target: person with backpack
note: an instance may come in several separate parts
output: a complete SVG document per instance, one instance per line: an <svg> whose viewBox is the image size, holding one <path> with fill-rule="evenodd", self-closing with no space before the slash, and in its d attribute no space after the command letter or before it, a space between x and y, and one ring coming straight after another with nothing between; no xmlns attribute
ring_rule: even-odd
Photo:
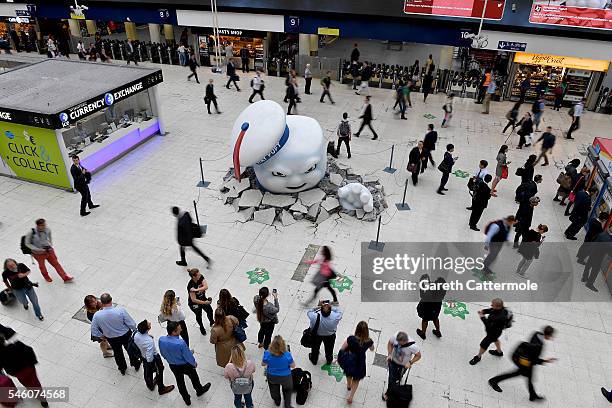
<svg viewBox="0 0 612 408"><path fill-rule="evenodd" d="M469 220L469 228L474 231L480 231L477 225L484 211L488 206L488 202L491 197L491 189L487 184L492 181L492 176L490 174L486 174L483 180L477 179L477 183L473 192L472 203L469 209L472 211Z"/></svg>
<svg viewBox="0 0 612 408"><path fill-rule="evenodd" d="M567 112L572 117L572 121L569 129L566 134L566 139L572 140L573 139L572 135L574 131L578 130L580 127L580 120L583 113L584 107L585 98L582 98L576 105Z"/></svg>
<svg viewBox="0 0 612 408"><path fill-rule="evenodd" d="M209 270L212 264L211 259L204 254L199 248L195 246L193 240L202 236L202 233L199 225L194 224L188 211L186 211L181 214L179 207L174 206L172 209L172 213L177 219L177 239L180 251L180 261L176 261L176 264L180 266L187 266L185 255L185 248L190 247L207 262Z"/></svg>
<svg viewBox="0 0 612 408"><path fill-rule="evenodd" d="M509 310L505 308L502 299L496 298L491 301L491 307L486 309L479 310L478 314L485 327L486 335L481 342L478 354L469 361L469 365L475 365L480 362L483 355L494 342L496 350L489 350L489 354L499 357L504 356L499 339L504 329L511 327L513 315Z"/></svg>
<svg viewBox="0 0 612 408"><path fill-rule="evenodd" d="M517 221L515 225L515 234L513 248L518 248L520 238L524 235L530 230L533 217L534 208L538 206L540 202L540 197L534 196L526 200L521 201L515 217Z"/></svg>
<svg viewBox="0 0 612 408"><path fill-rule="evenodd" d="M486 236L485 241L485 250L487 254L483 263L484 263L483 273L487 276L492 274L490 267L499 254L503 246L503 243L507 241L509 233L512 227L516 222L515 218L512 214L504 218L492 221L485 227L485 232Z"/></svg>
<svg viewBox="0 0 612 408"><path fill-rule="evenodd" d="M265 100L263 93L264 88L265 88L263 79L261 78L261 74L258 69L257 71L256 69L256 74L251 80L250 84L252 89L252 93L249 98L249 103L253 103L253 99L256 95L260 95L261 100Z"/></svg>
<svg viewBox="0 0 612 408"><path fill-rule="evenodd" d="M154 338L148 333L151 329L151 323L145 319L137 325L137 330L133 337L133 341L140 353L140 356L143 361L144 380L146 385L149 390L153 391L157 385L159 395L164 395L175 389L174 385L165 386L163 380L164 363L156 349Z"/></svg>
<svg viewBox="0 0 612 408"><path fill-rule="evenodd" d="M22 252L31 254L38 263L42 275L47 282L53 282L48 273L45 262L48 261L54 268L60 277L63 279L64 283L68 283L73 281L73 277L67 274L59 262L56 255L53 245L51 230L47 227L45 219L40 218L36 220L36 227L32 229L31 233L25 237L25 245L30 251L23 251L27 248L22 248Z"/></svg>
<svg viewBox="0 0 612 408"><path fill-rule="evenodd" d="M390 389L399 384L406 370L410 370L415 363L421 359L422 355L419 347L413 339L409 337L407 333L402 331L397 331L389 340L387 344L388 382L386 391L383 395L383 400L388 401Z"/></svg>
<svg viewBox="0 0 612 408"><path fill-rule="evenodd" d="M287 349L287 345L281 335L276 335L273 339L268 350L264 351L262 360L262 364L265 368L265 374L267 379L271 397L277 407L281 405L281 386L282 388L282 398L284 402L284 408L292 408L291 404L293 385L292 370L297 367L291 354Z"/></svg>
<svg viewBox="0 0 612 408"><path fill-rule="evenodd" d="M237 91L240 92L240 89L237 82L238 76L236 73L236 68L232 58L228 58L228 61L226 67L226 75L228 78L228 80L226 84L226 88L230 90L230 83L231 85L232 81Z"/></svg>
<svg viewBox="0 0 612 408"><path fill-rule="evenodd" d="M273 332L276 324L279 324L278 313L280 309L277 292L275 288L272 293L274 304L267 300L270 294L268 287L263 287L259 290L259 294L254 297L254 303L256 311L257 319L260 324L260 328L258 334L258 347L267 350L271 342Z"/></svg>
<svg viewBox="0 0 612 408"><path fill-rule="evenodd" d="M534 366L556 361L556 358L542 359L540 356L543 350L544 342L552 340L555 329L550 326L546 326L542 332L537 332L533 334L529 342L522 342L513 353L512 360L517 367L517 369L508 373L493 377L488 380L489 385L497 392L502 392L499 383L508 379L519 376L527 377L529 394L529 401L543 400L543 397L537 394L532 382Z"/></svg>
<svg viewBox="0 0 612 408"><path fill-rule="evenodd" d="M364 321L360 321L357 325L354 334L348 337L343 344L338 354L338 362L347 377L347 389L350 393L346 401L348 404L352 404L354 396L361 380L366 377L366 354L368 350L374 351L374 342L370 337L368 324Z"/></svg>
<svg viewBox="0 0 612 408"><path fill-rule="evenodd" d="M541 148L541 152L534 164L534 167L543 157L544 161L543 166L548 166L549 162L547 154L552 150L555 144L556 140L556 136L552 132L552 126L547 126L546 130L534 144L535 145L541 141L542 143Z"/></svg>
<svg viewBox="0 0 612 408"><path fill-rule="evenodd" d="M536 230L532 229L523 234L523 240L518 248L518 252L522 257L522 258L517 267L516 273L520 276L524 278L526 277L525 273L533 261L534 258L538 259L540 254L539 247L543 242L545 233L548 232L548 226L544 224L539 224Z"/></svg>
<svg viewBox="0 0 612 408"><path fill-rule="evenodd" d="M532 106L533 120L535 127L535 132L539 132L539 127L545 108L545 104L544 93L540 93L538 97Z"/></svg>
<svg viewBox="0 0 612 408"><path fill-rule="evenodd" d="M444 128L448 127L452 118L453 114L453 109L454 93L450 93L447 98L445 103L442 108L444 112L444 117L442 122L441 127Z"/></svg>
<svg viewBox="0 0 612 408"><path fill-rule="evenodd" d="M32 391L41 390L42 386L38 377L35 366L38 362L33 349L20 341L11 343L7 343L4 336L0 336L0 370L4 370L8 374L16 378L23 386ZM45 408L49 406L48 402L42 393L37 397L42 407Z"/></svg>
<svg viewBox="0 0 612 408"><path fill-rule="evenodd" d="M520 107L522 103L520 100L514 104L510 111L507 112L506 116L505 116L508 121L508 122L502 131L505 135L505 131L510 127L512 127L511 134L513 133L517 125L517 123L519 112Z"/></svg>
<svg viewBox="0 0 612 408"><path fill-rule="evenodd" d="M30 274L30 270L24 263L17 263L13 258L9 258L4 261L4 269L2 274L2 278L5 285L23 306L26 311L29 307L28 298L32 304L35 315L40 321L44 320L38 301L38 300L34 287L38 287L38 283L31 282L28 276Z"/></svg>
<svg viewBox="0 0 612 408"><path fill-rule="evenodd" d="M251 360L247 359L243 348L235 345L231 350L231 355L230 360L224 369L224 377L229 380L230 387L234 395L234 404L235 408L253 408L253 402L251 394L254 386L253 376L256 370L255 364ZM244 397L244 406L242 401Z"/></svg>
<svg viewBox="0 0 612 408"><path fill-rule="evenodd" d="M347 154L349 159L351 158L350 142L352 138L351 128L348 119L348 113L345 112L340 123L338 127L337 134L338 138L336 150L335 155L336 159L339 156L341 144L344 143L346 147Z"/></svg>
<svg viewBox="0 0 612 408"><path fill-rule="evenodd" d="M323 91L320 98L320 102L324 104L324 97L327 96L332 104L336 104L335 103L332 98L330 91L331 85L331 71L327 71L326 76L322 78L320 82L322 87L323 87Z"/></svg>
<svg viewBox="0 0 612 408"><path fill-rule="evenodd" d="M310 361L315 367L318 363L321 343L323 343L325 355L326 364L331 364L333 360L333 349L335 344L337 328L343 316L343 311L336 307L334 307L327 301L321 300L316 307L308 311L307 315L309 319L309 327L312 332L312 344L311 351L308 355Z"/></svg>
<svg viewBox="0 0 612 408"><path fill-rule="evenodd" d="M538 192L538 184L541 184L543 179L541 175L538 174L533 177L533 179L523 182L519 185L515 191L515 201L520 204L521 203L526 203L530 198L535 196Z"/></svg>

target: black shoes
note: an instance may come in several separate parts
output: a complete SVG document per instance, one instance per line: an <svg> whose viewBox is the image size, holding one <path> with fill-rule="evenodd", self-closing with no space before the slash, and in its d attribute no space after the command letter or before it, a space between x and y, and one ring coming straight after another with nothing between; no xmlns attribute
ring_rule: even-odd
<svg viewBox="0 0 612 408"><path fill-rule="evenodd" d="M96 204L92 205L88 208L90 209L94 209L100 207L100 205L94 205Z"/></svg>
<svg viewBox="0 0 612 408"><path fill-rule="evenodd" d="M442 336L441 332L438 330L434 329L433 331L432 329L432 332L436 337L441 338Z"/></svg>
<svg viewBox="0 0 612 408"><path fill-rule="evenodd" d="M505 354L501 351L493 350L489 350L489 354L493 355L494 356L501 357Z"/></svg>
<svg viewBox="0 0 612 408"><path fill-rule="evenodd" d="M209 390L211 386L211 385L210 381L209 383L205 384L201 389L196 392L196 394L199 398L201 396Z"/></svg>
<svg viewBox="0 0 612 408"><path fill-rule="evenodd" d="M124 377L126 374L126 369L121 369L119 370Z"/></svg>
<svg viewBox="0 0 612 408"><path fill-rule="evenodd" d="M481 357L477 356L474 356L469 362L470 365L475 365L479 362L481 361Z"/></svg>
<svg viewBox="0 0 612 408"><path fill-rule="evenodd" d="M437 194L441 195L445 195L445 193L440 190L437 190Z"/></svg>
<svg viewBox="0 0 612 408"><path fill-rule="evenodd" d="M480 231L480 229L475 226L470 226L470 229L474 231Z"/></svg>
<svg viewBox="0 0 612 408"><path fill-rule="evenodd" d="M204 327L200 327L200 331L202 335L207 335L207 332L205 328Z"/></svg>
<svg viewBox="0 0 612 408"><path fill-rule="evenodd" d="M488 382L491 387L497 392L502 392L502 390L497 383L493 382L490 378L488 381Z"/></svg>
<svg viewBox="0 0 612 408"><path fill-rule="evenodd" d="M424 341L426 338L426 333L424 332L420 329L416 329L416 331L419 337L423 339Z"/></svg>
<svg viewBox="0 0 612 408"><path fill-rule="evenodd" d="M533 402L534 401L543 401L544 399L545 398L536 394L535 394L531 396L530 395L529 400Z"/></svg>
<svg viewBox="0 0 612 408"><path fill-rule="evenodd" d="M86 211L85 212L81 212L80 214L81 216L85 216L90 215L90 212Z"/></svg>
<svg viewBox="0 0 612 408"><path fill-rule="evenodd" d="M176 261L176 264L179 266L187 266L187 265L186 261Z"/></svg>
<svg viewBox="0 0 612 408"><path fill-rule="evenodd" d="M585 286L589 289L595 292L598 292L598 289L596 288L591 284L587 283Z"/></svg>

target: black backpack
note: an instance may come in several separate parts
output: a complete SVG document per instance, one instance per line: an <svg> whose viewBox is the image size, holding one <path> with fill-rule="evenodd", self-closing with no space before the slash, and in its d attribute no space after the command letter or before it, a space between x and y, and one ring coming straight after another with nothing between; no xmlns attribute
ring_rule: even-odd
<svg viewBox="0 0 612 408"><path fill-rule="evenodd" d="M513 312L506 308L506 317L505 324L504 328L507 329L507 328L511 328L513 323Z"/></svg>
<svg viewBox="0 0 612 408"><path fill-rule="evenodd" d="M15 296L12 291L8 290L9 289L5 289L0 292L0 303L5 306L6 306L10 304L15 300ZM7 337L5 336L5 338L9 338Z"/></svg>
<svg viewBox="0 0 612 408"><path fill-rule="evenodd" d="M350 133L350 127L348 122L343 120L340 124L339 127L339 135L342 137L349 137Z"/></svg>
<svg viewBox="0 0 612 408"><path fill-rule="evenodd" d="M137 360L143 360L143 357L139 348L136 344L134 340L134 337L136 333L135 331L128 342L127 349L128 354L132 359Z"/></svg>
<svg viewBox="0 0 612 408"><path fill-rule="evenodd" d="M297 405L305 405L309 392L312 387L311 373L309 371L303 370L300 368L296 368L292 370L292 375L293 389L297 391L296 400Z"/></svg>
<svg viewBox="0 0 612 408"><path fill-rule="evenodd" d="M512 360L517 367L522 368L528 368L533 365L532 358L531 359L533 345L528 342L521 342L515 350L512 355Z"/></svg>
<svg viewBox="0 0 612 408"><path fill-rule="evenodd" d="M32 253L31 249L26 245L27 239L27 235L25 235L21 237L20 244L20 248L22 253L26 255L31 255ZM34 235L35 233L35 231L33 227L32 230L31 234Z"/></svg>

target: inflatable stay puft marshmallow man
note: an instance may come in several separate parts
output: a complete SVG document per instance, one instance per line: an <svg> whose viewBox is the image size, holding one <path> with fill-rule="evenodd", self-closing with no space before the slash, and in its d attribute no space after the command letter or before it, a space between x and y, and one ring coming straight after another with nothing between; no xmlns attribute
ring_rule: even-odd
<svg viewBox="0 0 612 408"><path fill-rule="evenodd" d="M326 143L321 126L317 121L309 117L295 115L287 116L281 106L275 102L263 99L246 108L235 121L232 131L232 144L234 175L239 182L244 167L252 166L259 184L266 190L273 193L293 193L307 190L316 186L325 175L327 166Z"/></svg>

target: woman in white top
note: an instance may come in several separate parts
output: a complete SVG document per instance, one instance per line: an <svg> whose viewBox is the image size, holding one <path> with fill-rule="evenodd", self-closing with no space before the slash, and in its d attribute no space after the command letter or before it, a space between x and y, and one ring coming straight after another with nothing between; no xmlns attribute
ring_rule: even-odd
<svg viewBox="0 0 612 408"><path fill-rule="evenodd" d="M305 73L304 71L305 85L305 94L311 94L310 88L311 90L312 77L312 73L310 68L311 66L310 64L306 64Z"/></svg>
<svg viewBox="0 0 612 408"><path fill-rule="evenodd" d="M79 41L77 45L77 49L78 55L80 60L86 60L85 54L86 52L85 47L82 41Z"/></svg>
<svg viewBox="0 0 612 408"><path fill-rule="evenodd" d="M57 49L53 36L50 35L47 42L48 53L48 57L51 58L53 58L57 56Z"/></svg>
<svg viewBox="0 0 612 408"><path fill-rule="evenodd" d="M187 327L185 323L185 315L180 306L179 298L175 294L174 290L167 290L164 295L162 304L160 310L160 321L171 321L179 323L181 327L181 331L180 335L189 347L189 337Z"/></svg>

